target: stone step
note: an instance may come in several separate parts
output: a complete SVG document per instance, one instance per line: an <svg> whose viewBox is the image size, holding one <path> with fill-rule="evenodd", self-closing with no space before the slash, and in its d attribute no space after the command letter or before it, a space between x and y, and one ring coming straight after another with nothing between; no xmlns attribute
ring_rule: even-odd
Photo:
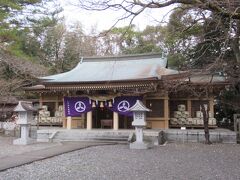
<svg viewBox="0 0 240 180"><path fill-rule="evenodd" d="M39 142L64 141L83 141L87 140L104 141L119 141L124 142L130 141L128 137L135 131L130 130L128 131L121 130L117 131L111 130L84 130L86 129L78 130L71 130L62 129L58 130L38 130L37 139ZM144 140L151 141L155 144L161 144L166 141L171 142L205 142L204 130L185 130L173 129L163 130L148 130L144 131ZM210 140L215 143L237 143L237 135L235 132L224 130L214 130L210 132ZM57 131L58 133L52 134Z"/></svg>
<svg viewBox="0 0 240 180"><path fill-rule="evenodd" d="M129 137L119 136L114 136L116 137L112 136L75 136L67 135L67 136L63 134L58 134L60 135L57 135L53 138L56 139L108 139L106 138L111 139L126 139Z"/></svg>
<svg viewBox="0 0 240 180"><path fill-rule="evenodd" d="M128 139L129 133L111 132L112 131L106 132L100 132L76 131L57 131L59 132L53 131L46 131L44 132L38 132L38 141L44 142L51 141L74 141L89 140L108 141L127 141Z"/></svg>

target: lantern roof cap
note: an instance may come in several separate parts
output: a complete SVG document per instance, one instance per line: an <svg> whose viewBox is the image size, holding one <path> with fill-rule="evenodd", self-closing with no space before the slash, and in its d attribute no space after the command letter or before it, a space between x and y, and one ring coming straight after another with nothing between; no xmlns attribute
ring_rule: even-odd
<svg viewBox="0 0 240 180"><path fill-rule="evenodd" d="M14 111L17 112L34 111L35 111L37 110L33 107L32 102L28 101L19 101L18 105L14 108Z"/></svg>
<svg viewBox="0 0 240 180"><path fill-rule="evenodd" d="M148 111L152 111L146 107L142 102L143 101L137 100L135 104L128 110L132 111L136 111L134 112L139 111L143 111L147 112Z"/></svg>

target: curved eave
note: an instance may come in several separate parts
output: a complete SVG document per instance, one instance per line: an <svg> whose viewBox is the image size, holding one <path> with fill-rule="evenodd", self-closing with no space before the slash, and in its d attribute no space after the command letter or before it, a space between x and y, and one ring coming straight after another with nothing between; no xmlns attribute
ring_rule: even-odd
<svg viewBox="0 0 240 180"><path fill-rule="evenodd" d="M56 82L58 81L52 82L51 81L41 82L45 85L58 84L58 85L62 84L60 85L78 84L109 84L114 83L112 84L119 83L141 83L145 81L157 81L161 80L157 77L153 77L151 78L134 79L121 80L107 81L68 81L66 82L62 81Z"/></svg>
<svg viewBox="0 0 240 180"><path fill-rule="evenodd" d="M70 87L56 86L58 85L49 87L48 86L49 90L61 91L64 90L76 91L81 90L85 91L86 90L117 90L132 89L134 88L139 89L143 88L154 87L154 85L152 84L140 84L138 85L110 85L94 86L70 86Z"/></svg>
<svg viewBox="0 0 240 180"><path fill-rule="evenodd" d="M158 83L158 81L154 80L149 81L144 81L138 82L140 81L132 82L134 81L129 82L113 83L102 83L104 82L96 83L81 83L77 84L75 83L59 84L53 83L55 84L46 84L44 87L44 88L29 87L24 89L25 91L38 92L60 91L76 91L83 90L81 91L90 90L117 90L121 89L122 90L127 89L131 89L135 88L138 89L155 87Z"/></svg>

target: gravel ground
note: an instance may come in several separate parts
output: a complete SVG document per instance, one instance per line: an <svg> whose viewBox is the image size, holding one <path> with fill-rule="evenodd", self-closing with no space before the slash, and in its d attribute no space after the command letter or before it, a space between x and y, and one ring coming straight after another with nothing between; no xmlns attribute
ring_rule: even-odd
<svg viewBox="0 0 240 180"><path fill-rule="evenodd" d="M0 158L3 158L7 156L13 156L17 154L21 154L27 152L44 149L47 148L60 145L59 143L36 143L28 145L13 145L13 140L17 138L14 137L2 136L0 136Z"/></svg>
<svg viewBox="0 0 240 180"><path fill-rule="evenodd" d="M166 180L170 179L185 180L189 179L194 180L204 179L205 180L211 179L224 180L233 180L240 179L240 145L224 144L207 145L201 144L176 144L172 143L165 146L158 147L148 150L130 150L128 145L113 145L93 147L65 154L41 161L8 170L0 173L0 180L9 180L22 179L26 180L47 179L55 180L68 179L113 179L115 180L122 179L126 180L131 179L147 179Z"/></svg>

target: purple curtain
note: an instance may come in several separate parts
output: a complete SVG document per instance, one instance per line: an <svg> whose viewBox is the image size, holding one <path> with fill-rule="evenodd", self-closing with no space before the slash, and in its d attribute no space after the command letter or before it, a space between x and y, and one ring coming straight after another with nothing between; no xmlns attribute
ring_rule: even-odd
<svg viewBox="0 0 240 180"><path fill-rule="evenodd" d="M128 109L130 108L135 104L137 100L141 100L144 99L140 96L122 96L114 98L113 104L111 108L110 106L109 109L122 115L129 116L133 116L133 113Z"/></svg>
<svg viewBox="0 0 240 180"><path fill-rule="evenodd" d="M92 107L90 99L87 97L64 97L65 116L78 117L82 114L86 113L92 110Z"/></svg>

